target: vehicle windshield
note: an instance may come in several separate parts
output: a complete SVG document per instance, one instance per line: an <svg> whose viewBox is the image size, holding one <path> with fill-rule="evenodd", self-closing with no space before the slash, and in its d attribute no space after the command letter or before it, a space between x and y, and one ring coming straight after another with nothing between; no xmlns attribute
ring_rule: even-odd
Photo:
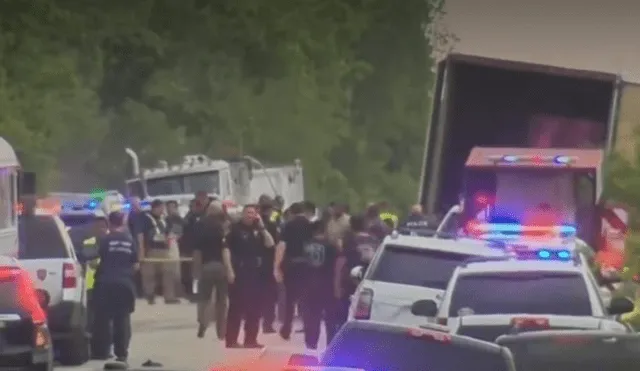
<svg viewBox="0 0 640 371"><path fill-rule="evenodd" d="M506 361L500 353L474 347L475 344L469 345L418 337L413 336L406 332L391 332L372 329L344 328L330 344L320 362L322 366L358 368L373 371L455 371L459 370L488 371L496 371L509 370Z"/></svg>
<svg viewBox="0 0 640 371"><path fill-rule="evenodd" d="M568 370L591 371L628 371L637 370L640 363L640 344L637 339L627 341L618 339L615 343L609 343L597 338L575 337L550 337L549 339L532 341L520 341L514 344L507 345L513 353L517 366L517 371L564 371Z"/></svg>
<svg viewBox="0 0 640 371"><path fill-rule="evenodd" d="M580 274L548 272L507 272L505 273L475 274L459 276L453 289L449 314L450 317L457 317L461 309L468 313L479 314L513 314L524 313L533 314L582 315L589 316L593 314L585 281Z"/></svg>
<svg viewBox="0 0 640 371"><path fill-rule="evenodd" d="M57 223L53 217L44 215L20 216L18 225L19 239L19 259L37 259L68 258L67 249Z"/></svg>
<svg viewBox="0 0 640 371"><path fill-rule="evenodd" d="M469 258L469 255L451 253L420 248L413 248L396 245L387 245L368 278L372 280L408 285L419 286L441 289L445 289L456 267L463 261Z"/></svg>
<svg viewBox="0 0 640 371"><path fill-rule="evenodd" d="M183 175L158 178L147 179L147 191L150 196L168 195L177 194L188 194L200 191L205 191L211 193L219 194L220 190L219 171L206 172Z"/></svg>

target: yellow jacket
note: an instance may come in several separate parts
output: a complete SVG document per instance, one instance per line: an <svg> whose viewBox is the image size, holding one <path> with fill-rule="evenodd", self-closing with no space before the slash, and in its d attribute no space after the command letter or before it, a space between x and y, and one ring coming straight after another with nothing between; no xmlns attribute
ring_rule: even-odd
<svg viewBox="0 0 640 371"><path fill-rule="evenodd" d="M399 220L398 216L392 213L386 212L384 212L380 214L380 219L383 221L387 221L387 220L391 221L394 227L394 228L398 226L398 222Z"/></svg>
<svg viewBox="0 0 640 371"><path fill-rule="evenodd" d="M87 291L93 289L95 282L95 276L97 264L99 264L99 259L94 259L94 260L87 262L85 277ZM98 248L97 243L97 239L94 237L87 239L82 242L85 247Z"/></svg>

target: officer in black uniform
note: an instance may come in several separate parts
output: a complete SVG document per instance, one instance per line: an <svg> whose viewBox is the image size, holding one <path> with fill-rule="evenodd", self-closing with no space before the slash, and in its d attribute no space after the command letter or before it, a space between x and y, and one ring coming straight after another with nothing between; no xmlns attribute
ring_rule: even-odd
<svg viewBox="0 0 640 371"><path fill-rule="evenodd" d="M334 270L338 252L337 242L332 244L326 234L326 222L320 220L312 223L311 227L313 238L304 245L304 253L307 269L305 280L305 288L302 295L302 303L303 307L302 314L304 325L304 335L306 347L313 350L317 349L320 332L320 324L324 317L327 337L326 342L330 342L335 334L333 330L336 326L334 322L335 300L333 293L334 287Z"/></svg>
<svg viewBox="0 0 640 371"><path fill-rule="evenodd" d="M261 270L261 276L264 281L265 287L263 298L262 325L263 333L268 334L276 332L274 327L275 317L275 310L278 297L278 287L272 272L273 272L275 253L275 249L264 249L264 263ZM277 223L277 219L273 220L272 215L274 211L274 202L268 195L262 195L259 200L260 215L265 227L274 240L276 244L279 240L279 228Z"/></svg>
<svg viewBox="0 0 640 371"><path fill-rule="evenodd" d="M97 338L99 343L111 343L109 337L113 338L114 352L119 362L127 362L129 345L131 337L131 315L135 307L135 285L134 276L139 267L139 254L137 246L124 224L124 215L119 212L112 212L108 217L110 229L110 233L99 240L99 250L100 264L96 273L96 281L94 289L95 315L95 323L93 336Z"/></svg>
<svg viewBox="0 0 640 371"><path fill-rule="evenodd" d="M280 240L276 249L276 255L274 265L274 276L277 283L283 283L286 291L285 296L284 320L283 325L279 332L281 337L285 340L289 340L291 335L295 306L300 299L304 286L304 274L306 270L304 251L304 244L310 240L312 236L311 232L310 213L312 204L295 203L290 208L291 217L284 226Z"/></svg>
<svg viewBox="0 0 640 371"><path fill-rule="evenodd" d="M236 348L240 346L237 341L242 320L244 320L244 329L245 335L244 348L259 348L263 347L257 341L262 305L262 300L264 289L264 281L261 273L264 269L264 250L273 248L274 242L272 237L267 230L256 206L251 205L245 207L240 221L232 225L226 239L231 255L233 272L229 289L229 302L226 337L226 348Z"/></svg>

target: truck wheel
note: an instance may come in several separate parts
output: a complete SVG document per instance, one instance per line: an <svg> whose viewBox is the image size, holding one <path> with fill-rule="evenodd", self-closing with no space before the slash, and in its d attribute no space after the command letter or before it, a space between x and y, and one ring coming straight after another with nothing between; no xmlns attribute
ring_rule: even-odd
<svg viewBox="0 0 640 371"><path fill-rule="evenodd" d="M90 343L84 331L75 331L72 336L68 339L61 340L58 346L58 348L59 360L62 365L69 366L74 366L81 365L89 361L90 357Z"/></svg>

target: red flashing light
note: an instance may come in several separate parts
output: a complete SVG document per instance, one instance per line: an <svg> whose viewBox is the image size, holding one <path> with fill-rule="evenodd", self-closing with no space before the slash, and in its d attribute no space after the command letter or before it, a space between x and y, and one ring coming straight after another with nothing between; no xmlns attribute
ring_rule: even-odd
<svg viewBox="0 0 640 371"><path fill-rule="evenodd" d="M516 327L523 328L543 328L547 329L550 328L550 324L548 318L538 318L522 317L517 318L513 318L511 321L511 325Z"/></svg>
<svg viewBox="0 0 640 371"><path fill-rule="evenodd" d="M37 293L32 281L27 272L17 267L0 267L0 281L11 281L15 282L17 287L16 291L18 296L17 300L21 308L29 314L34 324L44 324L46 321L46 315L40 304Z"/></svg>
<svg viewBox="0 0 640 371"><path fill-rule="evenodd" d="M450 335L442 332L423 329L412 328L408 330L408 334L413 337L422 338L426 338L435 340L441 342L449 342L453 339Z"/></svg>

